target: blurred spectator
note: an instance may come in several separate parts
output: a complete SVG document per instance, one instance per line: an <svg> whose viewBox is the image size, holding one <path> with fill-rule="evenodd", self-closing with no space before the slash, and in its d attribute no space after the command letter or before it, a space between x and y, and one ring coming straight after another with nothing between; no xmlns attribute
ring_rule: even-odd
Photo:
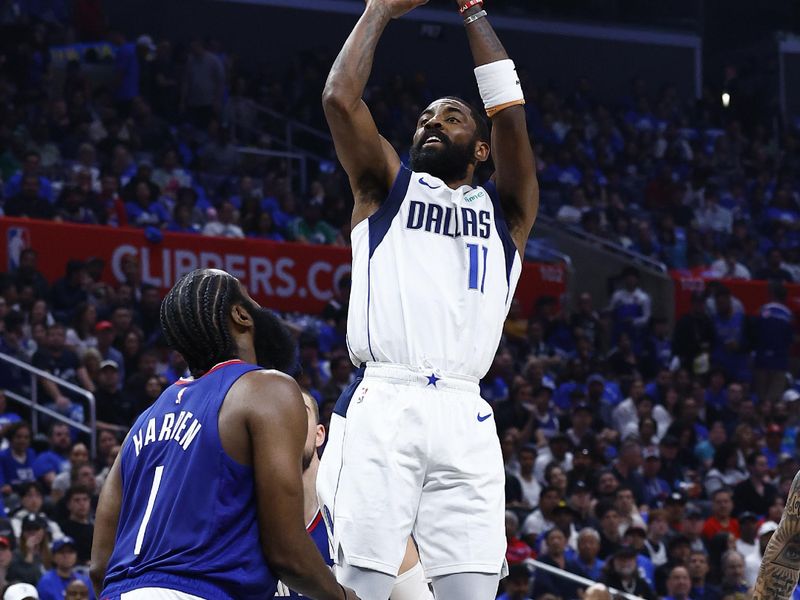
<svg viewBox="0 0 800 600"><path fill-rule="evenodd" d="M214 116L219 114L222 108L223 95L226 75L223 63L217 56L207 50L203 42L196 38L190 43L190 52L184 72L180 101L181 111L185 111L190 121L199 128L206 128Z"/></svg>
<svg viewBox="0 0 800 600"><path fill-rule="evenodd" d="M91 590L93 589L88 578L75 570L77 559L76 542L71 537L67 536L56 540L52 544L51 550L53 559L54 568L43 575L38 584L37 588L40 600L60 600L67 597L67 589L73 580L80 580ZM94 595L92 591L89 596L94 600Z"/></svg>
<svg viewBox="0 0 800 600"><path fill-rule="evenodd" d="M298 242L321 244L332 244L336 242L337 238L337 231L329 224L322 219L321 208L322 210L322 201L317 198L312 198L307 204L304 209L302 217L294 220L291 224L290 231L291 238Z"/></svg>
<svg viewBox="0 0 800 600"><path fill-rule="evenodd" d="M637 349L643 340L645 328L651 319L651 297L639 287L640 277L637 269L631 267L625 269L622 275L624 287L614 292L609 305L609 309L612 313L614 327L613 334L614 340L617 340L622 333L627 333Z"/></svg>
<svg viewBox="0 0 800 600"><path fill-rule="evenodd" d="M766 258L766 266L757 273L757 279L780 282L781 283L792 283L793 279L792 275L782 267L783 259L780 248L774 247L768 251Z"/></svg>
<svg viewBox="0 0 800 600"><path fill-rule="evenodd" d="M772 536L779 526L775 521L765 521L758 527L757 534L758 551L745 556L745 578L748 588L752 588L755 584L767 545Z"/></svg>
<svg viewBox="0 0 800 600"><path fill-rule="evenodd" d="M35 481L34 471L33 467L36 455L31 446L31 428L26 422L21 421L11 425L6 435L9 442L9 447L0 453L0 465L4 482L3 491L6 495L11 492L13 488L23 483Z"/></svg>
<svg viewBox="0 0 800 600"><path fill-rule="evenodd" d="M608 586L619 589L648 600L656 600L656 596L645 580L639 575L636 559L636 551L630 547L620 547L606 562L604 575L602 582Z"/></svg>
<svg viewBox="0 0 800 600"><path fill-rule="evenodd" d="M750 511L762 517L766 516L777 495L777 489L768 480L768 469L767 458L761 454L753 452L746 457L746 464L749 475L747 479L736 485L733 496L734 508L734 514L739 515ZM747 543L754 544L754 539L750 538Z"/></svg>
<svg viewBox="0 0 800 600"><path fill-rule="evenodd" d="M78 564L87 565L91 556L91 547L94 528L91 521L92 499L92 492L87 488L81 485L73 485L68 491L65 497L68 513L68 517L60 523L63 533L74 540L74 547L77 552Z"/></svg>
<svg viewBox="0 0 800 600"><path fill-rule="evenodd" d="M228 201L224 201L221 206L218 215L218 220L210 220L205 226L202 231L203 235L236 238L244 238L244 234L238 223L238 218L232 203Z"/></svg>
<svg viewBox="0 0 800 600"><path fill-rule="evenodd" d="M673 351L680 360L681 366L698 375L704 374L708 371L710 363L710 352L713 346L715 335L713 323L705 311L705 303L702 295L696 292L692 294L690 311L679 319L676 325L673 340Z"/></svg>
<svg viewBox="0 0 800 600"><path fill-rule="evenodd" d="M780 283L770 284L770 293L771 301L760 308L758 320L756 324L755 357L754 363L755 371L754 389L757 395L763 400L775 402L780 398L786 386L786 372L788 368L789 350L794 338L793 328L794 318L791 311L786 305L786 290Z"/></svg>
<svg viewBox="0 0 800 600"><path fill-rule="evenodd" d="M507 542L506 559L510 566L519 564L530 558L535 557L535 553L527 544L517 537L519 529L519 520L515 513L511 511L506 511L505 517L506 537Z"/></svg>
<svg viewBox="0 0 800 600"><path fill-rule="evenodd" d="M14 514L11 520L14 535L18 540L22 534L24 521L31 515L46 524L46 528L51 539L57 540L63 536L60 526L54 521L48 518L43 511L44 503L44 497L41 488L37 482L27 482L20 485L18 489L21 506Z"/></svg>
<svg viewBox="0 0 800 600"><path fill-rule="evenodd" d="M706 578L709 571L708 556L705 551L695 551L693 550L690 555L688 569L691 582L691 588L689 596L693 600L721 600L721 592L718 588L707 583Z"/></svg>
<svg viewBox="0 0 800 600"><path fill-rule="evenodd" d="M721 532L733 534L737 538L740 536L738 520L732 516L734 506L732 491L728 488L720 488L711 495L712 507L712 515L707 519L703 529L703 535L708 541Z"/></svg>
<svg viewBox="0 0 800 600"><path fill-rule="evenodd" d="M36 190L36 196L31 193L26 194L29 199L37 197L42 198L52 205L55 199L51 181L40 174L41 168L41 155L35 151L27 151L23 157L22 168L7 180L4 191L5 198L11 198L22 195L26 195L25 189L27 184L29 190ZM6 215L11 216L7 209ZM33 185L34 179L38 185ZM39 218L50 218L48 217L36 217Z"/></svg>
<svg viewBox="0 0 800 600"><path fill-rule="evenodd" d="M55 213L53 203L42 195L39 180L35 175L28 174L23 176L21 180L21 189L14 195L6 195L7 199L3 207L4 214L9 217L26 217L38 219L51 219L55 217Z"/></svg>
<svg viewBox="0 0 800 600"><path fill-rule="evenodd" d="M20 537L18 550L14 551L12 560L7 573L7 579L13 581L19 581L33 585L37 584L43 574L52 567L52 559L49 536L46 529L46 523L36 515L29 515L22 521L22 532Z"/></svg>
<svg viewBox="0 0 800 600"><path fill-rule="evenodd" d="M540 562L565 570L580 576L586 576L577 562L566 557L565 553L567 540L563 532L555 526L547 532L545 538L547 546L547 553L539 557ZM574 600L582 595L584 587L566 578L561 578L542 570L537 570L536 576L534 580L533 597L538 598L547 593L556 594L565 599Z"/></svg>
<svg viewBox="0 0 800 600"><path fill-rule="evenodd" d="M585 576L594 580L599 580L602 576L603 572L604 562L597 557L600 549L600 535L595 529L587 527L581 530L578 534L576 562L586 575Z"/></svg>
<svg viewBox="0 0 800 600"><path fill-rule="evenodd" d="M498 600L532 600L530 597L530 575L526 566L522 564L518 564L510 566L508 575L503 581L505 592L498 597Z"/></svg>
<svg viewBox="0 0 800 600"><path fill-rule="evenodd" d="M748 592L748 587L745 581L745 564L744 559L741 554L734 550L729 550L722 555L722 570L721 589L723 596L729 594L744 594Z"/></svg>
<svg viewBox="0 0 800 600"><path fill-rule="evenodd" d="M664 600L689 600L692 584L688 569L683 566L674 566L667 579L667 594Z"/></svg>

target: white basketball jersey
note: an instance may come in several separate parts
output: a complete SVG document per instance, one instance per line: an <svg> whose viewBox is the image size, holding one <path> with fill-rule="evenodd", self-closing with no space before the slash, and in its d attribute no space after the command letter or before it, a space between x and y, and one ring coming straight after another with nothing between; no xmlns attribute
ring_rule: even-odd
<svg viewBox="0 0 800 600"><path fill-rule="evenodd" d="M488 371L498 346L503 326L522 268L522 263L503 216L495 186L491 181L476 189L467 185L453 191L439 178L401 168L390 194L378 211L355 227L351 234L353 261L347 337L351 358L356 365L368 362L390 362L480 378Z"/></svg>

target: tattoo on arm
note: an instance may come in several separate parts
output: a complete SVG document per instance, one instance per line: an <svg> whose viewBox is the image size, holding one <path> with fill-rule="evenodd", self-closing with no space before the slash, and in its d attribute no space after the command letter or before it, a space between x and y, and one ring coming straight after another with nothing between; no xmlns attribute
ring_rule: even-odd
<svg viewBox="0 0 800 600"><path fill-rule="evenodd" d="M795 477L790 490L785 510L778 528L768 543L753 592L753 600L788 600L792 595L797 585L800 574L800 471Z"/></svg>

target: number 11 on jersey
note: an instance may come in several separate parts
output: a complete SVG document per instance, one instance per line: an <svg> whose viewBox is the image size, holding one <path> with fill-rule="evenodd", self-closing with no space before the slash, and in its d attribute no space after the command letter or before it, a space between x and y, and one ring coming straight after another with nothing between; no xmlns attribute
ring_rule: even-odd
<svg viewBox="0 0 800 600"><path fill-rule="evenodd" d="M469 254L469 284L468 289L472 290L476 290L480 289L480 293L484 293L484 288L486 273L487 258L488 252L488 247L475 244L466 244ZM482 253L483 268L481 270L480 259Z"/></svg>

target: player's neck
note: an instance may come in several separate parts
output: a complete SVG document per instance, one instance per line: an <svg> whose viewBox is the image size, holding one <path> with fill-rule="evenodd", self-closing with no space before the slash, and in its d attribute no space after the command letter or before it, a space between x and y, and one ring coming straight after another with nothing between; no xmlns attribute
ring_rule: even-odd
<svg viewBox="0 0 800 600"><path fill-rule="evenodd" d="M312 461L308 468L303 474L302 478L303 482L304 502L304 519L307 524L311 523L316 516L320 508L319 502L316 490L316 483L319 466L319 459L315 457Z"/></svg>

